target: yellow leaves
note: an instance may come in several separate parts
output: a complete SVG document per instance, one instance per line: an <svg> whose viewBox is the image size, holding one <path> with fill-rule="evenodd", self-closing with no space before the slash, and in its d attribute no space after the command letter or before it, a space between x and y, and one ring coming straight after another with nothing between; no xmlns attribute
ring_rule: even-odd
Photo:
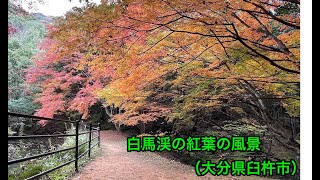
<svg viewBox="0 0 320 180"><path fill-rule="evenodd" d="M295 31L291 31L288 33L284 33L278 36L278 38L288 46L290 47L291 46L296 45L294 46L300 45L300 30L293 30Z"/></svg>
<svg viewBox="0 0 320 180"><path fill-rule="evenodd" d="M271 83L273 84L269 84L266 88L266 90L278 96L284 96L286 92L284 91L283 91L286 86L282 85L284 84L276 83Z"/></svg>
<svg viewBox="0 0 320 180"><path fill-rule="evenodd" d="M90 66L97 66L103 64L105 62L103 57L97 57L95 58L87 64Z"/></svg>
<svg viewBox="0 0 320 180"><path fill-rule="evenodd" d="M287 113L291 116L295 117L299 117L300 115L300 101L299 99L289 98L291 99L286 99L282 101L283 105L286 109Z"/></svg>
<svg viewBox="0 0 320 180"><path fill-rule="evenodd" d="M96 94L98 98L105 99L106 101L109 105L113 104L117 106L120 106L124 101L124 99L120 93L117 89L107 88L103 88L105 89L100 90L94 93Z"/></svg>
<svg viewBox="0 0 320 180"><path fill-rule="evenodd" d="M148 45L152 45L158 42L162 39L163 39L165 40L159 43L165 42L168 40L163 38L168 37L168 38L171 36L167 36L170 34L170 31L167 31L163 30L161 31L157 31L151 34L151 35L148 39L147 43ZM160 44L159 44L160 47L164 45Z"/></svg>
<svg viewBox="0 0 320 180"><path fill-rule="evenodd" d="M198 69L192 72L191 74L204 77L211 78L217 77L220 78L224 77L224 72L226 71L222 70L211 70L208 68L201 68L203 69Z"/></svg>
<svg viewBox="0 0 320 180"><path fill-rule="evenodd" d="M245 114L245 112L242 108L238 107L230 107L230 111L234 111L240 114Z"/></svg>
<svg viewBox="0 0 320 180"><path fill-rule="evenodd" d="M220 104L216 101L210 101L212 102L209 101L205 102L195 103L195 107L198 108L206 108L219 107Z"/></svg>
<svg viewBox="0 0 320 180"><path fill-rule="evenodd" d="M180 85L184 82L185 78L184 76L178 76L173 82L172 80L173 85Z"/></svg>
<svg viewBox="0 0 320 180"><path fill-rule="evenodd" d="M300 62L300 48L293 47L289 49L294 56L296 58L292 59L296 61L296 62Z"/></svg>

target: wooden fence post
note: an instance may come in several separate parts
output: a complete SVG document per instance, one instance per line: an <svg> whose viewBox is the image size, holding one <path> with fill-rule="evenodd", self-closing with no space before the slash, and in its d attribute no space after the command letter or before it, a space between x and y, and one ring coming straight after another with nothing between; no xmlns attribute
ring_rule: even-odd
<svg viewBox="0 0 320 180"><path fill-rule="evenodd" d="M76 123L76 131L75 146L75 171L78 172L78 154L79 148L78 144L79 132L79 122L81 121L77 120Z"/></svg>
<svg viewBox="0 0 320 180"><path fill-rule="evenodd" d="M98 147L100 147L100 132L101 126L100 128L100 123L98 123Z"/></svg>
<svg viewBox="0 0 320 180"><path fill-rule="evenodd" d="M90 122L89 131L90 131L89 136L89 145L88 156L90 159L91 153L91 143L92 129L92 122Z"/></svg>

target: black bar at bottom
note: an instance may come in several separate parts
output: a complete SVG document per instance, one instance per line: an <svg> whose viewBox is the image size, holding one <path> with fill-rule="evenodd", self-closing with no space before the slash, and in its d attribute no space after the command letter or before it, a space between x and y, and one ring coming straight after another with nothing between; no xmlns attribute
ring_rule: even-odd
<svg viewBox="0 0 320 180"><path fill-rule="evenodd" d="M90 133L90 131L87 131L79 133L79 135L88 134Z"/></svg>
<svg viewBox="0 0 320 180"><path fill-rule="evenodd" d="M89 149L85 151L85 152L78 156L78 160L80 158L85 154L89 152ZM100 143L97 143L92 146L91 146L90 150L91 149Z"/></svg>
<svg viewBox="0 0 320 180"><path fill-rule="evenodd" d="M99 144L99 142L97 143L90 148L91 149L97 145Z"/></svg>
<svg viewBox="0 0 320 180"><path fill-rule="evenodd" d="M45 171L35 175L24 180L29 180L34 179L41 176L51 172L58 169L71 163L75 161L75 159L70 161L69 161L56 167Z"/></svg>
<svg viewBox="0 0 320 180"><path fill-rule="evenodd" d="M73 149L76 147L70 147L72 148L68 148L54 151L49 152L36 155L28 157L17 159L9 161L8 160L8 165L17 163L25 161L32 159L35 159L41 157L50 155L61 152Z"/></svg>
<svg viewBox="0 0 320 180"><path fill-rule="evenodd" d="M78 160L79 159L87 153L89 152L89 149L85 151L85 152L78 156Z"/></svg>
<svg viewBox="0 0 320 180"><path fill-rule="evenodd" d="M89 142L90 141L85 141L87 142L84 142L78 145L78 147L80 147Z"/></svg>

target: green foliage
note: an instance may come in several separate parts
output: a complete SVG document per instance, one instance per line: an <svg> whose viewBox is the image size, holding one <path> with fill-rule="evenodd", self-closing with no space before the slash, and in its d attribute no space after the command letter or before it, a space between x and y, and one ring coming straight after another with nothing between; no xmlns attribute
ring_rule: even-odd
<svg viewBox="0 0 320 180"><path fill-rule="evenodd" d="M35 175L42 172L43 170L43 166L35 164L28 164L25 168L25 169L19 176L13 175L12 174L8 176L8 180L22 179L26 179L27 178Z"/></svg>
<svg viewBox="0 0 320 180"><path fill-rule="evenodd" d="M293 117L299 117L300 115L300 100L296 99L285 99L287 100L283 100L283 106L285 107L288 114Z"/></svg>
<svg viewBox="0 0 320 180"><path fill-rule="evenodd" d="M198 114L198 116L202 114L203 116L210 113L210 109L216 108L218 104L214 101L212 99L213 96L217 95L221 92L221 88L215 84L214 80L197 78L193 77L189 77L191 78L187 78L182 82L180 82L179 87L184 85L188 87L185 91L183 95L176 96L173 100L174 102L172 112L169 116L169 120L177 120L176 125L176 129L184 128L186 127L191 128L194 124L194 120ZM176 87L171 87L174 88Z"/></svg>
<svg viewBox="0 0 320 180"><path fill-rule="evenodd" d="M34 98L30 94L30 92L36 92L40 90L35 87L25 84L25 69L29 67L33 64L32 57L39 51L37 48L38 44L44 37L46 33L45 28L43 24L37 21L30 16L17 15L13 13L9 13L8 18L8 25L14 28L16 32L10 35L8 39L8 97L8 107L9 111L19 112L28 114L32 114L38 106L33 103Z"/></svg>
<svg viewBox="0 0 320 180"><path fill-rule="evenodd" d="M8 101L8 103L9 111L16 112L22 112L28 114L32 112L34 112L34 110L40 107L38 104L30 104L33 102L34 98L31 96L26 96L18 99L12 99Z"/></svg>
<svg viewBox="0 0 320 180"><path fill-rule="evenodd" d="M261 135L266 132L267 128L267 126L260 126L252 124L245 124L234 122L226 124L223 128L229 131L230 133L231 131L233 135L243 135L250 134Z"/></svg>
<svg viewBox="0 0 320 180"><path fill-rule="evenodd" d="M275 13L278 15L286 15L291 14L295 15L299 13L300 11L300 5L292 3L285 3L285 4L277 8L276 7Z"/></svg>

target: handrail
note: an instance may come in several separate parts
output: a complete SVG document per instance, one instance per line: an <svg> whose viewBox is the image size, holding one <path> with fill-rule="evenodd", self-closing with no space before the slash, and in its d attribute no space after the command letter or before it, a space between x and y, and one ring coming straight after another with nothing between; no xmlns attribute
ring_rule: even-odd
<svg viewBox="0 0 320 180"><path fill-rule="evenodd" d="M56 167L45 171L35 175L24 180L29 180L34 179L49 173L53 171L63 167L71 163L76 161L78 159L74 159L72 160L67 162L60 165Z"/></svg>
<svg viewBox="0 0 320 180"><path fill-rule="evenodd" d="M93 123L91 122L84 122L79 120L75 121L64 120L60 119L48 118L23 114L8 112L8 115L11 116L23 117L28 118L48 120L59 121L72 123L76 123L76 130L75 134L65 134L43 135L34 135L12 136L8 136L8 140L31 139L40 138L63 137L71 136L75 136L75 146L73 147L57 150L40 154L22 158L12 160L8 161L8 165L10 165L22 162L29 160L38 158L58 153L74 149L75 150L75 154L74 159L53 168L42 172L31 177L28 177L27 180L32 179L34 179L49 173L53 171L63 167L73 162L75 162L75 170L77 173L78 169L78 159L82 157L83 157L87 152L90 159L91 149L98 145L100 146L100 130L101 128L99 122L96 127L93 127ZM89 123L90 125L90 129L89 131L79 132L79 125L83 123L85 124ZM80 144L79 143L79 136L85 134L89 134L89 140L86 141ZM80 156L78 153L79 149L78 148L88 143L89 143L88 149L83 153ZM96 139L98 139L98 141L95 145L91 146L91 142ZM96 137L92 137L93 132L98 132Z"/></svg>
<svg viewBox="0 0 320 180"><path fill-rule="evenodd" d="M76 134L60 134L56 135L33 135L17 136L8 136L8 140L12 140L25 139L31 139L38 138L57 137L61 137L72 136L76 136Z"/></svg>
<svg viewBox="0 0 320 180"><path fill-rule="evenodd" d="M82 143L78 145L80 147L89 142L90 140L87 141ZM92 140L92 139L91 138L91 140Z"/></svg>
<svg viewBox="0 0 320 180"><path fill-rule="evenodd" d="M8 161L8 165L17 163L25 161L32 159L33 159L49 155L61 152L67 151L76 148L74 147L70 147L72 148L68 148L54 151L49 152L36 155L28 157L18 159L14 160Z"/></svg>
<svg viewBox="0 0 320 180"><path fill-rule="evenodd" d="M8 112L8 115L12 116L16 116L21 117L30 118L40 120L47 120L58 121L72 123L76 123L76 121L67 120L52 118L43 117L30 115L16 113L10 112Z"/></svg>
<svg viewBox="0 0 320 180"><path fill-rule="evenodd" d="M79 135L87 134L91 132L89 131L84 131L86 132L79 133Z"/></svg>

